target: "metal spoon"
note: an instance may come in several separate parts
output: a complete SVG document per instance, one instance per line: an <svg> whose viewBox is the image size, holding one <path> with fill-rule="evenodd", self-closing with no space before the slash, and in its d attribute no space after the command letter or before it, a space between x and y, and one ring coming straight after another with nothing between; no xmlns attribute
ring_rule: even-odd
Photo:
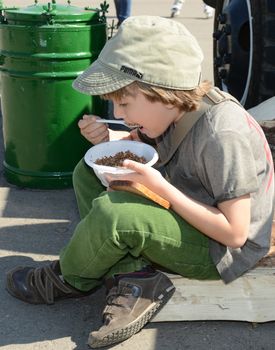
<svg viewBox="0 0 275 350"><path fill-rule="evenodd" d="M140 126L141 125L135 124L129 124L127 123L123 120L117 120L101 119L96 119L96 122L101 123L114 124L118 124L123 125L129 128L136 128Z"/></svg>

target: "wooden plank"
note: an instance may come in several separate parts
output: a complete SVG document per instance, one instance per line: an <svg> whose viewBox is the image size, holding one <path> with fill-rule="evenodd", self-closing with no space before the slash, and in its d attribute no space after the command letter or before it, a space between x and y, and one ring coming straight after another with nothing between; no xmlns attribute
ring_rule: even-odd
<svg viewBox="0 0 275 350"><path fill-rule="evenodd" d="M202 281L187 279L177 275L168 274L176 288L176 292L167 304L155 317L151 322L176 321L215 320L230 320L256 322L275 321L275 268L263 267L259 267L255 269L227 285L220 281Z"/></svg>
<svg viewBox="0 0 275 350"><path fill-rule="evenodd" d="M174 295L167 304L155 317L151 322L176 321L221 320L229 320L254 322L258 323L271 321L275 321L275 222L273 219L270 251L266 256L259 262L255 268L231 283L226 285L221 280L217 281L203 281L187 279L177 275L171 274L167 274L174 284L176 288Z"/></svg>

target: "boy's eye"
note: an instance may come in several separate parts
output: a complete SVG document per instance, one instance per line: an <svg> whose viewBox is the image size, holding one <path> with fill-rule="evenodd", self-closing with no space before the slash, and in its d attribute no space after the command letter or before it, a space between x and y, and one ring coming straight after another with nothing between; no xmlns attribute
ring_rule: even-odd
<svg viewBox="0 0 275 350"><path fill-rule="evenodd" d="M124 107L128 104L126 103L119 103L120 108L121 107Z"/></svg>

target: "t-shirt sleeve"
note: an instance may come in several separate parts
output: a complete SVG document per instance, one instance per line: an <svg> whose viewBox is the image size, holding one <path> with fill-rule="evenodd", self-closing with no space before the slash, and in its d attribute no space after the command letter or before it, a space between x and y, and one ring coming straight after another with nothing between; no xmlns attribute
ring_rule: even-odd
<svg viewBox="0 0 275 350"><path fill-rule="evenodd" d="M236 131L223 131L218 134L214 134L209 137L201 150L199 159L201 174L201 179L205 186L214 197L216 202L221 202L225 200L232 199L247 194L255 192L258 188L258 181L255 160L248 140Z"/></svg>

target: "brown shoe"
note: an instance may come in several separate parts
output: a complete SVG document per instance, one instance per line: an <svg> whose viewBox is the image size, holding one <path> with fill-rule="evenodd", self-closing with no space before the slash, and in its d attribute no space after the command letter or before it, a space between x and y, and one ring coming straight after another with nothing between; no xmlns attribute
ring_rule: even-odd
<svg viewBox="0 0 275 350"><path fill-rule="evenodd" d="M112 288L106 298L107 304L103 312L103 317L104 325L97 331L90 333L88 341L89 346L93 348L97 348L106 346L126 340L143 328L145 324L149 322L171 297L175 291L175 287L167 276L160 272L157 272L149 277L123 277L118 281L118 285Z"/></svg>
<svg viewBox="0 0 275 350"><path fill-rule="evenodd" d="M85 296L92 293L90 292L82 292L75 289L63 280L62 279L59 261L53 261L53 262L43 267L36 268L32 267L17 267L9 271L7 275L6 289L11 295L25 302L33 304L53 304L56 299L68 298Z"/></svg>

